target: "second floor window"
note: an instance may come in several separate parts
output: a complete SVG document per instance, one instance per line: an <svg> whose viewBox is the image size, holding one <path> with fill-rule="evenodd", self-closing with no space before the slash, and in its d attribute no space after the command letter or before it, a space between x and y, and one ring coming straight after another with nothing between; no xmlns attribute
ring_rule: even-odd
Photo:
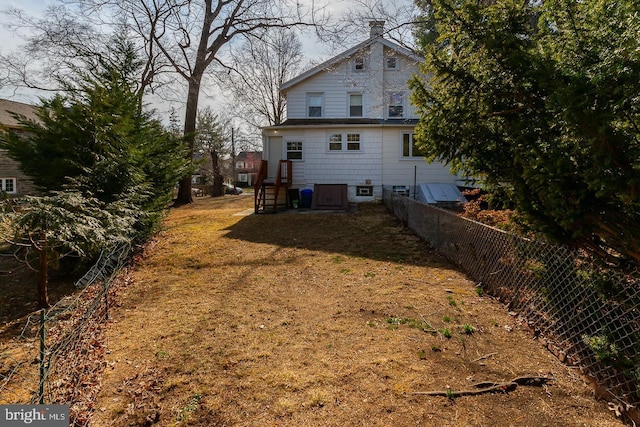
<svg viewBox="0 0 640 427"><path fill-rule="evenodd" d="M362 94L349 94L349 117L363 117L363 98Z"/></svg>
<svg viewBox="0 0 640 427"><path fill-rule="evenodd" d="M389 94L388 115L389 118L400 118L404 117L404 92L394 92Z"/></svg>
<svg viewBox="0 0 640 427"><path fill-rule="evenodd" d="M323 117L323 99L324 97L322 93L311 93L307 95L307 113L308 117Z"/></svg>
<svg viewBox="0 0 640 427"><path fill-rule="evenodd" d="M365 62L365 58L361 56L354 58L354 70L357 71L364 71L366 68Z"/></svg>

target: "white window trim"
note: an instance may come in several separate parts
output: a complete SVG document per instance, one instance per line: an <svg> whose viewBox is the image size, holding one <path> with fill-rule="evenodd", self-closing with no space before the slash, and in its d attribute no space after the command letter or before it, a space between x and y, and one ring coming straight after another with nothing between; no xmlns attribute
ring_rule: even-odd
<svg viewBox="0 0 640 427"><path fill-rule="evenodd" d="M290 160L294 162L299 162L304 161L304 147L305 145L302 139L291 139L284 141L283 147L284 151L283 159ZM301 145L301 149L299 150L288 150L288 144L291 143L300 143ZM288 157L288 153L290 152L300 152L301 154L301 158L299 159L289 159Z"/></svg>
<svg viewBox="0 0 640 427"><path fill-rule="evenodd" d="M402 132L400 136L400 159L408 161L424 161L424 156L420 154L414 157L413 152L415 144L414 140L415 134L414 132ZM409 152L410 152L409 156L404 156L404 140L406 135L410 136L409 137Z"/></svg>
<svg viewBox="0 0 640 427"><path fill-rule="evenodd" d="M4 177L0 178L0 192L5 192L8 194L16 194L17 192L17 180L16 178L8 177ZM7 185L5 184L9 181L13 182L12 183L12 191L6 191Z"/></svg>
<svg viewBox="0 0 640 427"><path fill-rule="evenodd" d="M310 92L306 94L306 118L320 118L324 117L325 111L325 98L323 92ZM311 106L310 101L311 97L318 97L321 99L320 112L320 116L312 116L308 113ZM318 106L313 105L317 108Z"/></svg>
<svg viewBox="0 0 640 427"><path fill-rule="evenodd" d="M363 140L361 132L351 132L349 131L339 132L328 132L326 136L326 152L330 154L359 153L363 153ZM341 150L330 149L331 140L330 140L333 135L341 135ZM359 150L349 150L348 145L350 141L348 139L350 135L358 135L359 140L358 142L359 146Z"/></svg>
<svg viewBox="0 0 640 427"><path fill-rule="evenodd" d="M352 67L354 72L358 73L367 71L367 60L365 56L355 56L353 60L353 67ZM359 61L362 61L362 68L358 70L357 66Z"/></svg>
<svg viewBox="0 0 640 427"><path fill-rule="evenodd" d="M353 118L363 118L364 116L364 94L361 92L349 92L347 98L347 107L348 117ZM351 115L351 97L355 95L359 95L361 98L361 104L362 112L360 116Z"/></svg>

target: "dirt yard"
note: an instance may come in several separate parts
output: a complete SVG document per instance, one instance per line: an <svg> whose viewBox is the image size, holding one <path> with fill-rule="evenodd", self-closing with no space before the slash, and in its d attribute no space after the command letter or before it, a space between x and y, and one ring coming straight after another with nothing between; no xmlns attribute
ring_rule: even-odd
<svg viewBox="0 0 640 427"><path fill-rule="evenodd" d="M355 213L333 213L252 215L252 197L197 198L195 204L172 211L162 232L130 274L128 286L121 293L121 304L113 311L108 340L108 364L93 419L93 426L161 425L170 426L622 426L603 402L597 401L576 370L565 367L537 343L515 315L477 289L472 282L404 228L379 205L361 205ZM457 391L477 391L476 383L500 384L519 377L531 377L537 380L512 387L497 387L497 392L457 397ZM420 394L439 390L443 396Z"/></svg>

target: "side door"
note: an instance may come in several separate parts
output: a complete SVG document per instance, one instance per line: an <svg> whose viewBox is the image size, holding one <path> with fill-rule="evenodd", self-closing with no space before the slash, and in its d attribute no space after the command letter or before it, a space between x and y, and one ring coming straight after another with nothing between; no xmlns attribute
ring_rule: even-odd
<svg viewBox="0 0 640 427"><path fill-rule="evenodd" d="M273 178L276 176L279 163L279 161L283 159L283 136L268 136L268 177Z"/></svg>

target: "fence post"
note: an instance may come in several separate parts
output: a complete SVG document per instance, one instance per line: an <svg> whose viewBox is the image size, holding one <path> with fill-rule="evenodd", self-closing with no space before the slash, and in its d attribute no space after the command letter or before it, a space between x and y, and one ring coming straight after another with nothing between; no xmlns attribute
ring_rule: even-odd
<svg viewBox="0 0 640 427"><path fill-rule="evenodd" d="M108 299L109 281L110 279L105 278L103 281L104 290L105 308L105 319L108 323L109 319L109 303Z"/></svg>
<svg viewBox="0 0 640 427"><path fill-rule="evenodd" d="M39 395L39 404L44 404L44 386L46 375L46 367L45 363L46 355L46 345L45 341L46 337L46 328L45 330L46 320L45 309L42 309L40 319L40 329L39 333L40 339L40 372Z"/></svg>
<svg viewBox="0 0 640 427"><path fill-rule="evenodd" d="M436 245L435 246L438 251L441 251L440 244L440 234L441 230L440 223L441 212L440 211L436 211L436 241Z"/></svg>

